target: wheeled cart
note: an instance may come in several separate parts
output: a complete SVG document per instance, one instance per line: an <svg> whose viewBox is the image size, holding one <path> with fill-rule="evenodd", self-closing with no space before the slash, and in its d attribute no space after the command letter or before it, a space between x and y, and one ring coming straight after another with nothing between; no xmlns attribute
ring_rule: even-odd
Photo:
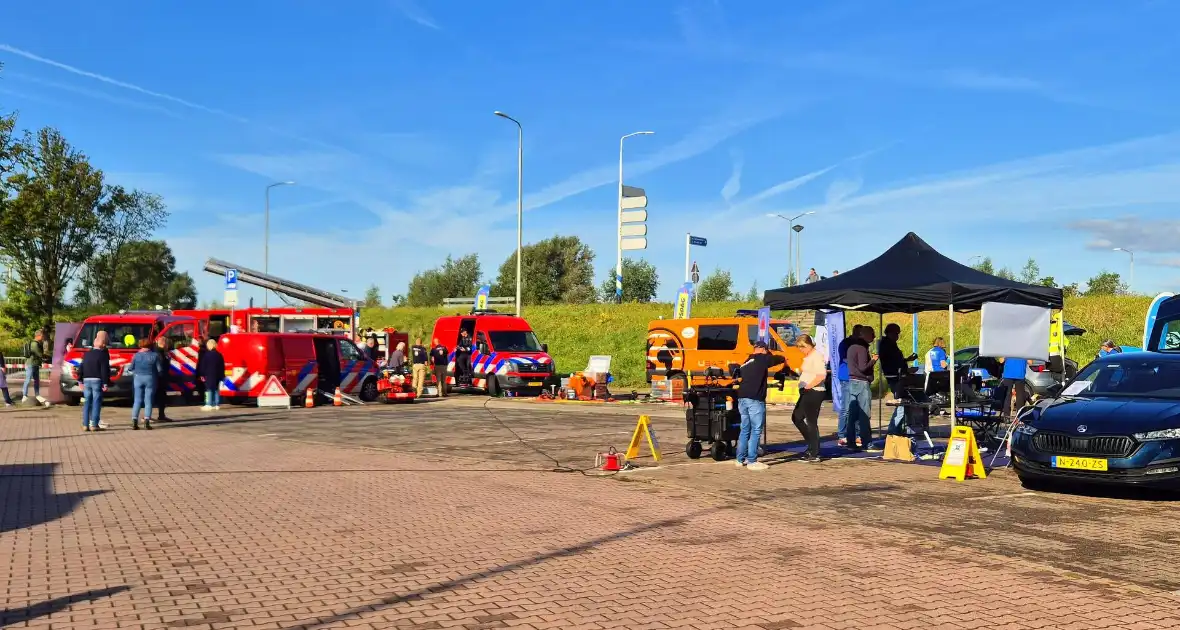
<svg viewBox="0 0 1180 630"><path fill-rule="evenodd" d="M704 451L703 443L709 443L709 455L718 462L733 457L740 432L741 417L738 409L735 390L729 386L706 385L692 387L684 393L683 397L686 407L686 423L688 441L685 448L686 455L692 459L699 459ZM766 428L764 424L759 451L760 455L764 454L766 441Z"/></svg>

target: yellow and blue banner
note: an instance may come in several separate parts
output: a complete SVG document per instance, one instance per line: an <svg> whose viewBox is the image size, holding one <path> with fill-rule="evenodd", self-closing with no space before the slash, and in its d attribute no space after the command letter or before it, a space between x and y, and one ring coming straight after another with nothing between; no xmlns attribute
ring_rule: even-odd
<svg viewBox="0 0 1180 630"><path fill-rule="evenodd" d="M488 302L488 298L490 294L490 285L483 285L478 289L474 302L474 309L478 311L482 311L487 309Z"/></svg>
<svg viewBox="0 0 1180 630"><path fill-rule="evenodd" d="M693 288L693 283L689 282L685 282L678 291L674 314L674 319L688 319L691 315L691 304Z"/></svg>

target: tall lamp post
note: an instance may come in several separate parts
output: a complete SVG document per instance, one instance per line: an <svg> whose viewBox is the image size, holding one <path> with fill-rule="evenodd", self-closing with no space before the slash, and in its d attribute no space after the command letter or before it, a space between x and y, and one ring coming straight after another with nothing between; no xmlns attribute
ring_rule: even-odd
<svg viewBox="0 0 1180 630"><path fill-rule="evenodd" d="M1130 272L1128 284L1128 292L1131 292L1134 282L1134 252L1128 249L1120 247L1115 247L1112 251L1119 251L1127 253L1130 257Z"/></svg>
<svg viewBox="0 0 1180 630"><path fill-rule="evenodd" d="M523 128L519 121L503 112L495 110L495 115L513 122L518 128L518 213L516 263L516 294L515 298L516 306L515 313L519 317L521 313L522 289L522 230L523 208Z"/></svg>
<svg viewBox="0 0 1180 630"><path fill-rule="evenodd" d="M797 269L791 269L794 267L793 252L793 239L795 228L794 221L805 216L812 215L816 211L809 211L790 217L773 213L766 215L769 217L776 217L788 221L789 225L788 240L788 278L791 282L791 286L797 285Z"/></svg>
<svg viewBox="0 0 1180 630"><path fill-rule="evenodd" d="M264 274L268 275L269 245L269 197L271 189L280 186L291 185L295 185L294 181L275 182L266 186L265 195L264 234ZM264 290L264 308L268 308L268 304L269 290Z"/></svg>
<svg viewBox="0 0 1180 630"><path fill-rule="evenodd" d="M796 258L795 263L795 269L796 283L798 280L797 276L801 274L801 233L805 227L801 224L794 224L791 229L796 235L795 237L796 241L794 249Z"/></svg>
<svg viewBox="0 0 1180 630"><path fill-rule="evenodd" d="M619 163L619 173L618 204L617 208L618 212L617 232L616 236L617 244L617 260L615 286L616 286L616 299L618 303L622 303L622 239L623 171L624 140L630 137L642 135L653 135L654 131L639 131L624 135L620 138Z"/></svg>

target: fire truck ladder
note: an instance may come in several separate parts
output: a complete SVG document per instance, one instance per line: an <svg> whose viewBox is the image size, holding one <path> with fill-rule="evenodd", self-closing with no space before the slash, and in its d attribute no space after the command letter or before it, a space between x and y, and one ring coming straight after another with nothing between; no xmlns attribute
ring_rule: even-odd
<svg viewBox="0 0 1180 630"><path fill-rule="evenodd" d="M281 295L312 305L331 308L352 308L353 301L343 296L251 269L225 261L209 258L204 266L204 271L224 277L227 270L234 269L238 271L238 281L269 290Z"/></svg>

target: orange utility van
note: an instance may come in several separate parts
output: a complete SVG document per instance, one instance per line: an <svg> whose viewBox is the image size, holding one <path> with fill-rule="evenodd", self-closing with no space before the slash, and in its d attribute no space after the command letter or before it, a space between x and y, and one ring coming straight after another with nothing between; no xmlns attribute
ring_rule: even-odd
<svg viewBox="0 0 1180 630"><path fill-rule="evenodd" d="M692 385L702 383L706 368L720 368L727 375L718 382L724 384L728 382L729 367L742 364L753 351L753 345L758 339L758 320L756 314L729 317L654 320L649 323L646 345L646 373L648 382L667 380L673 398ZM794 342L801 332L795 324L787 320L771 320L768 348L771 353L784 357L790 370L796 374L801 370L803 355Z"/></svg>

